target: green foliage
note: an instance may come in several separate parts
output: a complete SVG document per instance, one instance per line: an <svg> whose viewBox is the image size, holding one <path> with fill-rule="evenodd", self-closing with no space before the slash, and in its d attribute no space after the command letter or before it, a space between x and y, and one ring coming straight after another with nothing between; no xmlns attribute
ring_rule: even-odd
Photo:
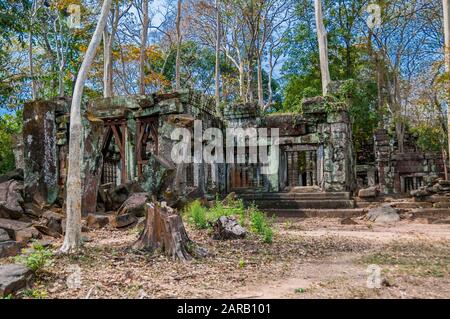
<svg viewBox="0 0 450 319"><path fill-rule="evenodd" d="M49 296L48 295L46 291L34 288L35 289L28 289L24 291L23 291L22 295L32 299L45 299Z"/></svg>
<svg viewBox="0 0 450 319"><path fill-rule="evenodd" d="M417 138L417 145L422 151L433 152L441 152L442 148L446 148L447 140L446 142L447 137L441 126L437 123L420 123L409 129Z"/></svg>
<svg viewBox="0 0 450 319"><path fill-rule="evenodd" d="M196 200L190 204L187 209L185 213L187 217L189 222L194 225L197 229L205 229L208 227L207 218L206 213L207 215L207 210L206 208L202 206L201 202L198 200Z"/></svg>
<svg viewBox="0 0 450 319"><path fill-rule="evenodd" d="M272 243L274 233L272 227L272 221L254 205L252 205L246 209L242 200L240 199L227 198L226 204L217 198L213 207L208 209L202 205L200 201L196 200L189 205L184 211L184 215L189 224L193 226L197 229L211 229L212 225L222 216L234 216L242 227L247 227L248 226L252 232L260 236L264 243Z"/></svg>
<svg viewBox="0 0 450 319"><path fill-rule="evenodd" d="M28 253L25 250L24 254L15 257L14 259L15 261L24 265L36 274L42 271L46 267L51 266L53 262L53 252L39 244L36 243L32 245L32 251Z"/></svg>
<svg viewBox="0 0 450 319"><path fill-rule="evenodd" d="M21 131L22 123L22 111L17 111L15 115L5 114L0 117L0 174L2 174L12 170L15 168L15 163L13 151L13 141L12 139L13 135L18 133Z"/></svg>
<svg viewBox="0 0 450 319"><path fill-rule="evenodd" d="M261 236L264 243L273 243L273 230L271 226L271 222L268 218L266 214L258 210L253 204L248 210L249 215L251 224L251 230L255 233Z"/></svg>

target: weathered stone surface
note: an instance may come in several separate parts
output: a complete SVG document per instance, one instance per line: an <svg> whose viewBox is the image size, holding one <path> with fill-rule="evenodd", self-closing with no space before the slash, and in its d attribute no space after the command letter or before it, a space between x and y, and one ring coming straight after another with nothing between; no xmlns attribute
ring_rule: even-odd
<svg viewBox="0 0 450 319"><path fill-rule="evenodd" d="M221 216L216 222L213 226L214 229L213 238L217 240L240 239L246 237L246 230L242 226L238 224L237 220L233 217Z"/></svg>
<svg viewBox="0 0 450 319"><path fill-rule="evenodd" d="M175 176L175 168L172 164L162 157L152 154L147 164L143 168L143 175L140 182L144 191L150 194L158 195L163 193L169 185L173 184L173 180Z"/></svg>
<svg viewBox="0 0 450 319"><path fill-rule="evenodd" d="M58 160L56 140L56 134L55 111L57 103L53 101L35 101L25 104L23 112L24 123L23 127L24 157L25 163L24 174L25 198L27 202L44 203L50 204L54 203L57 198L59 190L58 181Z"/></svg>
<svg viewBox="0 0 450 319"><path fill-rule="evenodd" d="M55 238L59 238L61 237L61 233L55 231L44 225L34 225L35 228L41 233L45 235L50 236Z"/></svg>
<svg viewBox="0 0 450 319"><path fill-rule="evenodd" d="M29 285L32 278L32 272L26 267L22 265L14 264L8 264L6 265L0 265L0 297L4 297L15 293L19 290L25 288Z"/></svg>
<svg viewBox="0 0 450 319"><path fill-rule="evenodd" d="M107 215L93 214L89 214L87 217L86 222L87 220L87 226L91 228L100 229L104 227L109 224L109 218Z"/></svg>
<svg viewBox="0 0 450 319"><path fill-rule="evenodd" d="M14 180L19 181L23 181L23 169L15 169L15 170L8 172L5 174L0 176L0 184L1 184L8 181Z"/></svg>
<svg viewBox="0 0 450 319"><path fill-rule="evenodd" d="M436 208L450 208L450 202L437 202L433 204L433 207Z"/></svg>
<svg viewBox="0 0 450 319"><path fill-rule="evenodd" d="M10 240L6 241L0 242L0 258L15 256L19 254L21 250L21 244L17 242Z"/></svg>
<svg viewBox="0 0 450 319"><path fill-rule="evenodd" d="M1 219L0 217L0 229L4 229L14 241L16 237L16 233L20 230L25 229L31 226L31 223L28 223L14 220L6 219Z"/></svg>
<svg viewBox="0 0 450 319"><path fill-rule="evenodd" d="M24 206L24 213L29 217L33 219L38 219L42 216L43 212L42 208L38 205L34 203L25 203Z"/></svg>
<svg viewBox="0 0 450 319"><path fill-rule="evenodd" d="M53 232L60 234L62 234L62 222L63 216L55 212L51 211L47 211L43 213L43 218L47 221L45 225Z"/></svg>
<svg viewBox="0 0 450 319"><path fill-rule="evenodd" d="M85 217L86 215L96 213L97 199L102 172L103 159L102 148L104 129L103 121L90 121L86 118L83 118L83 137L84 135L83 146L84 150L83 155L83 163L82 167L83 183L82 209L82 213Z"/></svg>
<svg viewBox="0 0 450 319"><path fill-rule="evenodd" d="M377 187L368 187L370 188L360 189L358 193L358 197L363 198L373 198L378 196L379 191Z"/></svg>
<svg viewBox="0 0 450 319"><path fill-rule="evenodd" d="M434 220L430 223L433 224L450 224L450 219L436 219L438 220Z"/></svg>
<svg viewBox="0 0 450 319"><path fill-rule="evenodd" d="M36 228L32 227L27 228L16 231L15 240L21 244L22 246L26 246L27 243L32 239L38 239L42 237L40 233Z"/></svg>
<svg viewBox="0 0 450 319"><path fill-rule="evenodd" d="M418 198L428 196L430 195L430 192L425 189L417 189L419 190L414 190L410 192L410 195L414 197L420 197Z"/></svg>
<svg viewBox="0 0 450 319"><path fill-rule="evenodd" d="M105 203L105 211L117 211L128 198L134 193L139 193L144 192L142 188L138 183L134 182L130 182L118 186L105 192L104 197Z"/></svg>
<svg viewBox="0 0 450 319"><path fill-rule="evenodd" d="M21 218L23 214L23 209L22 207L23 203L23 199L21 193L23 187L22 183L15 180L10 180L0 184L0 218L4 218L17 219Z"/></svg>
<svg viewBox="0 0 450 319"><path fill-rule="evenodd" d="M149 198L148 194L146 193L135 193L130 196L122 205L118 211L118 215L129 214L135 215L137 217L144 217L146 212L146 203L148 202Z"/></svg>
<svg viewBox="0 0 450 319"><path fill-rule="evenodd" d="M127 227L133 225L138 221L137 217L131 214L125 214L121 215L118 215L110 217L110 223L113 227L118 228L122 228Z"/></svg>
<svg viewBox="0 0 450 319"><path fill-rule="evenodd" d="M345 218L340 221L341 224L344 225L357 225L359 224L352 219L353 218L347 217L349 218Z"/></svg>
<svg viewBox="0 0 450 319"><path fill-rule="evenodd" d="M369 220L378 223L387 223L396 222L400 220L400 216L398 215L397 210L389 206L383 206L381 207L373 208L369 210L367 216Z"/></svg>
<svg viewBox="0 0 450 319"><path fill-rule="evenodd" d="M8 234L4 229L0 229L0 242L6 241L10 240L10 236Z"/></svg>

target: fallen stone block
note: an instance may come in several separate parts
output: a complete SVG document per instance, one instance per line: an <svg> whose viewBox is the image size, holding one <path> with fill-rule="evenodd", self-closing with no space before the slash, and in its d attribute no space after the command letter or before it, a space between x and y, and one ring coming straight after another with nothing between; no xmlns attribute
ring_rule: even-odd
<svg viewBox="0 0 450 319"><path fill-rule="evenodd" d="M0 242L0 258L2 258L14 256L18 255L20 252L22 247L20 243L10 240L6 241Z"/></svg>
<svg viewBox="0 0 450 319"><path fill-rule="evenodd" d="M59 214L52 211L47 211L45 212L44 212L43 216L46 220L47 221L45 225L52 231L59 234L62 234L63 230L62 229L62 224L63 216Z"/></svg>
<svg viewBox="0 0 450 319"><path fill-rule="evenodd" d="M42 236L38 230L34 227L30 227L16 231L15 240L20 243L23 247L26 246L31 239L38 239L42 237Z"/></svg>
<svg viewBox="0 0 450 319"><path fill-rule="evenodd" d="M144 217L146 213L146 205L149 199L149 197L147 193L134 193L125 201L119 209L118 211L118 215L129 214L135 215L137 217Z"/></svg>
<svg viewBox="0 0 450 319"><path fill-rule="evenodd" d="M4 219L0 218L0 229L4 229L9 235L13 240L15 240L17 231L28 228L28 227L32 226L32 224L27 222L15 221L17 220Z"/></svg>
<svg viewBox="0 0 450 319"><path fill-rule="evenodd" d="M419 190L414 190L410 192L410 194L411 196L419 198L424 197L431 195L429 191L425 189L417 189Z"/></svg>
<svg viewBox="0 0 450 319"><path fill-rule="evenodd" d="M17 219L21 218L23 215L23 210L22 206L24 201L22 197L21 192L23 188L23 184L15 180L11 180L0 184L0 218Z"/></svg>
<svg viewBox="0 0 450 319"><path fill-rule="evenodd" d="M120 215L112 216L110 218L110 223L113 227L118 228L122 228L127 227L133 225L138 221L137 217L131 214L122 214L124 215Z"/></svg>
<svg viewBox="0 0 450 319"><path fill-rule="evenodd" d="M221 216L216 222L213 226L214 231L213 235L213 239L220 240L238 239L245 238L246 234L246 230L242 226L238 224L237 220L233 217Z"/></svg>
<svg viewBox="0 0 450 319"><path fill-rule="evenodd" d="M385 206L370 209L367 214L367 218L371 221L375 222L376 223L387 223L396 222L400 221L400 217L398 213L397 214L397 210L387 205Z"/></svg>
<svg viewBox="0 0 450 319"><path fill-rule="evenodd" d="M0 229L0 242L6 241L10 240L10 236L9 235L4 229Z"/></svg>
<svg viewBox="0 0 450 319"><path fill-rule="evenodd" d="M363 198L374 198L378 196L379 192L379 191L377 187L368 187L370 188L360 189L358 193L358 197Z"/></svg>
<svg viewBox="0 0 450 319"><path fill-rule="evenodd" d="M61 237L61 234L51 229L44 225L34 225L34 226L38 231L44 235L52 237L57 238Z"/></svg>
<svg viewBox="0 0 450 319"><path fill-rule="evenodd" d="M100 229L104 227L109 224L109 218L107 215L93 214L89 214L87 217L86 222L87 220L87 227L98 229Z"/></svg>
<svg viewBox="0 0 450 319"><path fill-rule="evenodd" d="M30 284L32 277L32 272L26 267L22 265L14 264L9 264L5 265L0 265L0 297L4 297L9 295L14 294L21 289L26 288Z"/></svg>
<svg viewBox="0 0 450 319"><path fill-rule="evenodd" d="M40 206L34 203L25 203L24 206L24 211L25 215L26 215L33 219L38 219L42 217L43 213L43 211Z"/></svg>

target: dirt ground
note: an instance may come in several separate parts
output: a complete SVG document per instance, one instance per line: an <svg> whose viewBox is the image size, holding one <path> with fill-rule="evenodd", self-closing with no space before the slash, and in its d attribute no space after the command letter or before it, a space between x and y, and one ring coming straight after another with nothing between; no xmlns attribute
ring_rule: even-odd
<svg viewBox="0 0 450 319"><path fill-rule="evenodd" d="M58 256L50 267L43 273L27 296L50 298L450 298L450 225L433 225L420 220L399 222L394 225L378 225L356 218L358 225L341 225L340 219L326 218L310 218L306 219L278 219L274 225L276 232L273 244L264 244L256 237L233 241L216 241L211 239L207 231L198 231L188 228L191 239L210 251L211 257L186 263L171 261L159 254L153 256L130 250L130 246L137 238L140 229L136 228L121 231L109 229L86 232L88 241L79 257ZM381 285L377 288L368 288L368 265L377 265L381 271ZM79 288L68 288L67 279L78 275ZM60 240L53 243L57 247L61 244Z"/></svg>

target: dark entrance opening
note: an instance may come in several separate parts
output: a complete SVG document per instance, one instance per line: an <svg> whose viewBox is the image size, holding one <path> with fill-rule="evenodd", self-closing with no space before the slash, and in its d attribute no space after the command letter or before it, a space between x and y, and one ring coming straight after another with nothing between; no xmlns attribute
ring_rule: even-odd
<svg viewBox="0 0 450 319"><path fill-rule="evenodd" d="M287 158L288 176L287 180L288 186L293 187L314 186L318 186L317 179L317 154L315 150L304 150L302 151L287 151L286 154Z"/></svg>

